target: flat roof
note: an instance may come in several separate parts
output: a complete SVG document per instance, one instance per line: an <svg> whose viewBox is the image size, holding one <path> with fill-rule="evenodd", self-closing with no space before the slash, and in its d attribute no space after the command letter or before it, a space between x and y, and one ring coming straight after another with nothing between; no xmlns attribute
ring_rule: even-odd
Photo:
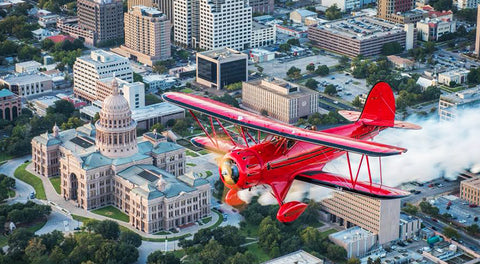
<svg viewBox="0 0 480 264"><path fill-rule="evenodd" d="M86 62L90 63L96 66L103 66L103 65L108 63L108 64L116 62L128 62L128 59L114 53L103 50L93 50L89 55L85 55L77 58L77 60L82 60ZM129 62L127 65L130 66Z"/></svg>
<svg viewBox="0 0 480 264"><path fill-rule="evenodd" d="M318 29L322 29L330 32L336 34L349 38L363 40L374 38L379 38L387 36L392 34L404 32L404 28L399 25L380 19L372 17L366 16L356 16L358 17L353 17L346 20L339 20L331 22L320 24L316 26Z"/></svg>
<svg viewBox="0 0 480 264"><path fill-rule="evenodd" d="M302 250L297 250L299 251L296 251L280 257L264 262L262 263L265 264L290 264L294 263L301 264L323 264L323 260L320 259Z"/></svg>
<svg viewBox="0 0 480 264"><path fill-rule="evenodd" d="M475 188L480 189L480 176L476 177L470 179L464 180L460 183L462 184L470 186Z"/></svg>
<svg viewBox="0 0 480 264"><path fill-rule="evenodd" d="M38 67L42 65L42 64L36 61L31 60L33 61L29 61L17 63L16 62L15 66L28 67ZM44 29L38 29L41 30L46 30ZM48 31L47 29L46 31Z"/></svg>
<svg viewBox="0 0 480 264"><path fill-rule="evenodd" d="M39 73L30 73L28 74L21 74L9 75L2 77L4 78L1 79L10 84L14 83L20 85L29 84L33 82L40 82L52 80L51 77L46 76Z"/></svg>
<svg viewBox="0 0 480 264"><path fill-rule="evenodd" d="M167 102L164 102L160 103L154 104L139 108L133 109L132 110L132 117L135 121L139 122L144 120L148 120L148 119L159 116L164 116L173 114L181 112L184 112L184 109L174 105Z"/></svg>
<svg viewBox="0 0 480 264"><path fill-rule="evenodd" d="M261 88L269 92L274 93L280 96L288 98L296 98L306 96L304 95L318 94L318 92L312 90L305 87L300 86L300 85L288 82L282 79L276 78L267 78L263 79L257 79L252 81L248 81L247 83ZM292 88L298 88L298 91L292 91L294 92L287 91L287 93L281 92ZM281 90L271 87L269 87L268 84L279 87L284 88Z"/></svg>
<svg viewBox="0 0 480 264"><path fill-rule="evenodd" d="M351 228L334 233L329 235L331 238L342 241L347 244L353 242L370 237L375 235L369 231L357 226Z"/></svg>
<svg viewBox="0 0 480 264"><path fill-rule="evenodd" d="M476 87L459 92L447 94L448 95L442 95L440 96L440 100L442 100L457 104L463 104L474 103L478 101L480 102L480 89L478 85L477 87Z"/></svg>
<svg viewBox="0 0 480 264"><path fill-rule="evenodd" d="M218 48L220 49L209 50L211 51L200 52L196 54L204 56L217 60L220 60L230 58L235 58L242 59L247 57L247 55L235 50L228 48Z"/></svg>

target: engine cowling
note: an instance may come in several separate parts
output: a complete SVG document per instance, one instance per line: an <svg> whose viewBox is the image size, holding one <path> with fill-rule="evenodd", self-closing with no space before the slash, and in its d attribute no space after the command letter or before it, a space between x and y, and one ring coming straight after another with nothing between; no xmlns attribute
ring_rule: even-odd
<svg viewBox="0 0 480 264"><path fill-rule="evenodd" d="M261 179L261 175L263 164L256 152L249 149L243 150L236 150L226 154L222 159L219 165L220 178L221 178L227 188L232 189L243 189L255 186Z"/></svg>

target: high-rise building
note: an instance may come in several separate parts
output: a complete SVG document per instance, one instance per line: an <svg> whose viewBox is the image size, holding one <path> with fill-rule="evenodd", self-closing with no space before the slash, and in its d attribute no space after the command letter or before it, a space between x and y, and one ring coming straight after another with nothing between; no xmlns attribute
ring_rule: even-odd
<svg viewBox="0 0 480 264"><path fill-rule="evenodd" d="M265 79L261 80L256 80L248 82L244 82L242 86L242 104L246 107L259 112L265 111L271 117L286 123L293 123L297 122L299 118L306 118L312 114L318 112L318 92L297 85L280 79Z"/></svg>
<svg viewBox="0 0 480 264"><path fill-rule="evenodd" d="M322 209L330 214L330 220L346 227L358 226L377 235L379 244L383 244L399 239L400 209L400 199L379 199L351 193L347 192L334 192L333 197L321 201Z"/></svg>
<svg viewBox="0 0 480 264"><path fill-rule="evenodd" d="M252 8L252 12L254 13L265 14L269 14L273 13L274 9L274 0L252 0L248 2L250 3L249 4Z"/></svg>
<svg viewBox="0 0 480 264"><path fill-rule="evenodd" d="M139 62L152 66L156 61L165 60L171 57L170 36L171 27L170 22L165 15L156 8L141 6L135 6L125 14L125 44L119 48L112 50L115 52Z"/></svg>
<svg viewBox="0 0 480 264"><path fill-rule="evenodd" d="M129 11L133 6L142 5L140 6L153 7L158 8L162 13L166 15L166 16L170 21L172 26L173 22L173 9L174 5L173 0L128 0L128 7Z"/></svg>
<svg viewBox="0 0 480 264"><path fill-rule="evenodd" d="M480 29L479 31L478 27L480 20L480 5L478 5L477 8L477 27L476 34L475 49L474 53L475 53L477 57L480 56Z"/></svg>
<svg viewBox="0 0 480 264"><path fill-rule="evenodd" d="M213 1L203 0L174 0L174 37L175 44L208 50L226 47L238 50L243 50L249 48L252 31L252 9L249 5L247 0L217 0Z"/></svg>
<svg viewBox="0 0 480 264"><path fill-rule="evenodd" d="M415 10L415 0L379 0L377 6L377 16L383 19L388 20L392 22L404 24L409 23L414 23L419 21L424 18L425 13L419 10Z"/></svg>
<svg viewBox="0 0 480 264"><path fill-rule="evenodd" d="M122 1L116 0L78 0L77 2L78 28L87 32L93 32L93 44L96 45L103 42L123 39L124 34L123 29L124 24L123 21L123 5Z"/></svg>
<svg viewBox="0 0 480 264"><path fill-rule="evenodd" d="M208 51L196 53L196 63L197 67L196 78L196 82L211 88L221 89L226 85L233 83L240 82L248 80L248 64L247 55L231 49L224 48Z"/></svg>
<svg viewBox="0 0 480 264"><path fill-rule="evenodd" d="M127 58L102 50L93 50L90 55L82 56L77 58L73 67L74 86L73 88L75 96L84 100L91 102L98 100L97 86L96 82L100 79L113 76L113 72L117 78L118 78L128 82L133 82L133 72L131 68L129 60Z"/></svg>
<svg viewBox="0 0 480 264"><path fill-rule="evenodd" d="M128 0L127 3L128 10L132 9L132 7L137 6L155 7L156 7L153 0Z"/></svg>

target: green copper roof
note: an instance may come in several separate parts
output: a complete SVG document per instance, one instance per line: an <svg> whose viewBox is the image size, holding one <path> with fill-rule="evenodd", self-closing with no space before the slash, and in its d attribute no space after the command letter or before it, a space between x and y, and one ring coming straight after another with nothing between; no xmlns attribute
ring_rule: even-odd
<svg viewBox="0 0 480 264"><path fill-rule="evenodd" d="M3 89L1 90L0 91L0 97L6 97L14 95L14 93L7 89Z"/></svg>

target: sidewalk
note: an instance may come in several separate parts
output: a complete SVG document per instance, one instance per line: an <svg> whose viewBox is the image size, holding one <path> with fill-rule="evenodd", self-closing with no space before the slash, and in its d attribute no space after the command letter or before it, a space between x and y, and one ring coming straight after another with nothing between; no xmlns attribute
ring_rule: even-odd
<svg viewBox="0 0 480 264"><path fill-rule="evenodd" d="M188 234L193 234L199 231L198 230L207 228L213 226L219 219L219 215L212 211L212 220L206 224L200 226L196 224L195 225L180 229L178 233L164 235L160 235L148 234L140 230L134 228L128 223L111 218L96 214L81 208L77 207L70 201L65 200L61 195L57 194L53 186L48 178L41 176L34 172L32 163L25 167L27 171L33 174L41 179L43 183L48 203L52 206L57 207L61 211L70 216L73 214L81 216L98 220L109 220L116 221L119 225L123 226L136 233L146 238L160 239L178 237Z"/></svg>

